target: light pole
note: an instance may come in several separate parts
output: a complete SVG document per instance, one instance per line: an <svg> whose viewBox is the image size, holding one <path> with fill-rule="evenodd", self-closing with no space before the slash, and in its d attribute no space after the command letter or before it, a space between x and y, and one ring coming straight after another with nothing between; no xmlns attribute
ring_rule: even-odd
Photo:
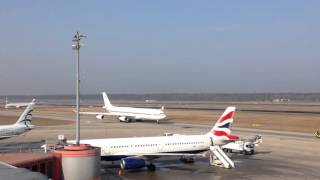
<svg viewBox="0 0 320 180"><path fill-rule="evenodd" d="M81 34L78 32L77 31L73 38L73 42L76 43L72 45L74 51L75 49L76 53L77 62L76 67L77 65L76 76L77 80L76 83L76 145L79 145L80 143L80 114L79 116L80 104L80 67L79 59L80 52L80 48L82 45L80 42L81 38L86 37L86 36Z"/></svg>

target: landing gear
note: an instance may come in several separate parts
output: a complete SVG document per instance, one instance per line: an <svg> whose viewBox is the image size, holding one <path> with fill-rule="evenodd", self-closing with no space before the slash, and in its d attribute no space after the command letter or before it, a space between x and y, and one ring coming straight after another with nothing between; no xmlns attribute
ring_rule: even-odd
<svg viewBox="0 0 320 180"><path fill-rule="evenodd" d="M157 120L156 123L159 124L159 120Z"/></svg>
<svg viewBox="0 0 320 180"><path fill-rule="evenodd" d="M150 163L150 164L145 167L147 167L149 171L155 171L156 167L154 164Z"/></svg>
<svg viewBox="0 0 320 180"><path fill-rule="evenodd" d="M251 151L244 151L244 154L247 155L253 155L254 154L254 150L249 150Z"/></svg>

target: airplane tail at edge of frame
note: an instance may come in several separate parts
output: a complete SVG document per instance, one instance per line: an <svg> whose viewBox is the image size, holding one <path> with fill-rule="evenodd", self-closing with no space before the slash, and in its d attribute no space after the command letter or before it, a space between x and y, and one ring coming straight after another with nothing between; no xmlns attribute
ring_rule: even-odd
<svg viewBox="0 0 320 180"><path fill-rule="evenodd" d="M28 105L24 111L20 116L18 120L17 120L15 124L26 124L31 125L32 117L32 113L35 103L35 99L33 99Z"/></svg>

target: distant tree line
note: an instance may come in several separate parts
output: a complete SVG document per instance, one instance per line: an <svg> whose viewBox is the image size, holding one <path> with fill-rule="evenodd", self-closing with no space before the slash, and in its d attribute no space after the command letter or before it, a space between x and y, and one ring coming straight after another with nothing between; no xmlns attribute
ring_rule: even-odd
<svg viewBox="0 0 320 180"><path fill-rule="evenodd" d="M160 94L110 94L109 98L113 100L137 100L142 101L146 100L167 101L240 101L238 102L245 101L262 101L269 102L273 101L277 99L286 99L292 101L320 102L320 93L167 93L163 94L159 93ZM8 96L9 99L24 99L29 100L34 97L38 99L72 99L76 97L73 95L41 95L37 96ZM93 95L82 95L81 99L91 99L93 100L98 99L102 99L102 96L99 94L95 94ZM2 96L2 99L6 97Z"/></svg>
<svg viewBox="0 0 320 180"><path fill-rule="evenodd" d="M212 93L203 93L199 94L183 93L177 93L175 94L110 94L110 98L116 100L147 100L170 101L241 101L273 101L277 99L284 99L292 101L297 101L320 102L320 93L216 93L218 94Z"/></svg>

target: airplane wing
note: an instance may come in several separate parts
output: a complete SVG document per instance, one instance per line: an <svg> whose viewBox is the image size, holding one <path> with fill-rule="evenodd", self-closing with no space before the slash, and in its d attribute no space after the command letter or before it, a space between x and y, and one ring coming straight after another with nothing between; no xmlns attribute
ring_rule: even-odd
<svg viewBox="0 0 320 180"><path fill-rule="evenodd" d="M5 139L6 139L17 136L19 135L12 135L10 136L0 136L0 140Z"/></svg>
<svg viewBox="0 0 320 180"><path fill-rule="evenodd" d="M107 112L79 112L80 114L87 115L103 116L107 115L112 116L122 117L126 117L130 119L140 119L139 118L139 117L137 118L137 116L135 116L135 114L130 113L129 115L129 113L124 115L120 115Z"/></svg>
<svg viewBox="0 0 320 180"><path fill-rule="evenodd" d="M179 157L177 158L186 157L194 158L197 157L206 157L207 153L208 152L204 152L204 153L193 154L189 153L133 153L135 154L129 153L120 153L115 155L123 156L139 158L149 161L155 159L157 159L163 157Z"/></svg>
<svg viewBox="0 0 320 180"><path fill-rule="evenodd" d="M112 155L126 156L130 156L143 157L157 157L174 156L187 156L194 157L196 156L201 157L205 157L207 153L207 151L203 152L205 153L193 153L195 154L191 153L125 153L121 152L123 153L117 153Z"/></svg>

